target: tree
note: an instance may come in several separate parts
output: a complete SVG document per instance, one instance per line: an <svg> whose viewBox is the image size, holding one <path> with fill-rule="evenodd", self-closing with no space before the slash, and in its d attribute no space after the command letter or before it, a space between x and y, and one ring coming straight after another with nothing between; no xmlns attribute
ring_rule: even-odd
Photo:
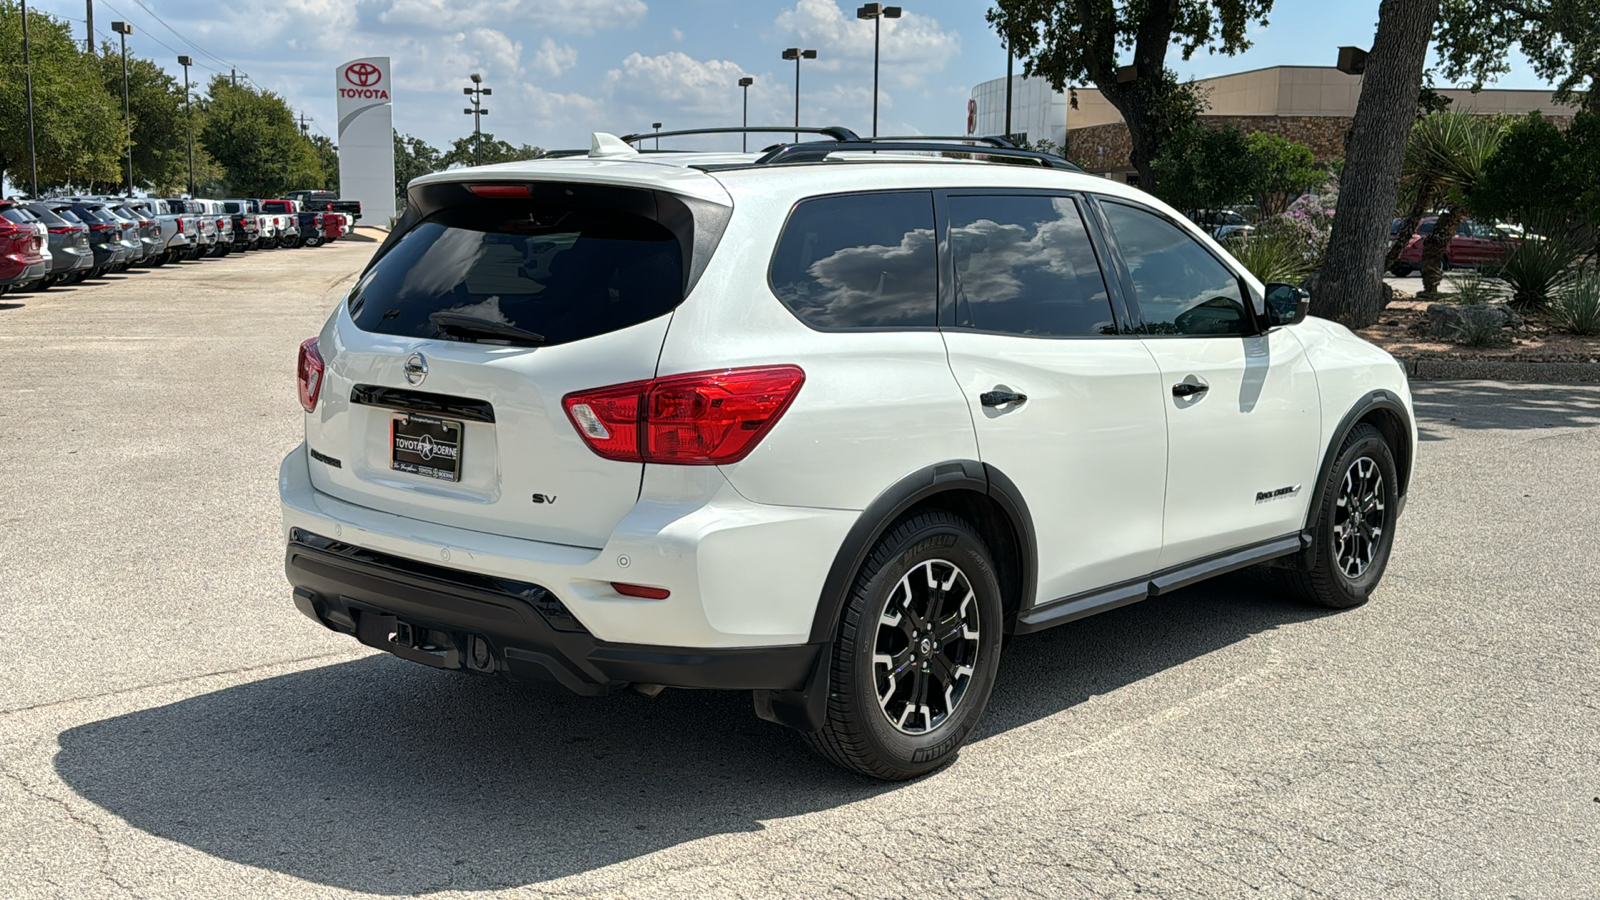
<svg viewBox="0 0 1600 900"><path fill-rule="evenodd" d="M28 22L35 106L35 140L40 189L114 181L117 177L121 128L121 106L106 93L93 58L77 49L67 22L30 10ZM21 188L29 182L28 132L22 56L22 22L19 5L11 0L0 0L0 177L8 177Z"/></svg>
<svg viewBox="0 0 1600 900"><path fill-rule="evenodd" d="M256 197L277 197L291 189L324 183L324 171L313 144L299 132L289 107L275 93L232 84L228 77L217 74L209 83L199 135L209 154L222 167L231 193Z"/></svg>
<svg viewBox="0 0 1600 900"><path fill-rule="evenodd" d="M1375 322L1391 296L1382 281L1383 244L1397 199L1401 165L1408 133L1415 118L1425 57L1441 0L1381 0L1377 29L1347 145L1340 198L1324 263L1313 284L1313 311L1356 329Z"/></svg>
<svg viewBox="0 0 1600 900"><path fill-rule="evenodd" d="M1485 215L1526 224L1587 213L1591 218L1600 204L1600 114L1581 111L1565 133L1535 111L1511 121L1470 197L1473 206Z"/></svg>
<svg viewBox="0 0 1600 900"><path fill-rule="evenodd" d="M1513 50L1521 50L1539 76L1557 85L1556 98L1564 102L1578 100L1589 109L1600 112L1600 10L1600 4L1592 0L1443 0L1439 16L1438 49L1443 61L1444 74L1450 79L1473 78L1475 88L1509 71Z"/></svg>
<svg viewBox="0 0 1600 900"><path fill-rule="evenodd" d="M187 188L188 162L182 86L151 60L129 56L127 70L134 182L137 187L163 195L175 194ZM108 42L99 58L101 76L106 91L120 108L123 89L122 56ZM119 116L117 135L122 133L123 123Z"/></svg>
<svg viewBox="0 0 1600 900"><path fill-rule="evenodd" d="M1175 207L1184 210L1215 210L1230 206L1249 195L1256 175L1245 136L1233 126L1213 129L1196 123L1172 135L1152 163L1157 183L1157 195Z"/></svg>
<svg viewBox="0 0 1600 900"><path fill-rule="evenodd" d="M322 172L322 179L319 188L337 193L339 189L339 164L338 149L331 139L321 134L313 134L307 136Z"/></svg>
<svg viewBox="0 0 1600 900"><path fill-rule="evenodd" d="M1470 198L1480 182L1503 132L1503 124L1497 120L1462 112L1433 113L1412 127L1402 168L1402 184L1418 191L1407 216L1437 204L1444 206L1424 244L1421 264L1425 294L1434 294L1442 277L1442 264L1451 240L1470 206ZM1394 243L1410 240L1410 233L1395 236Z"/></svg>
<svg viewBox="0 0 1600 900"><path fill-rule="evenodd" d="M1317 166L1313 152L1309 147L1267 132L1257 132L1249 135L1245 142L1247 168L1251 177L1248 187L1262 216L1281 215L1292 202L1307 191L1316 189L1327 179L1327 171Z"/></svg>
<svg viewBox="0 0 1600 900"><path fill-rule="evenodd" d="M396 130L394 134L394 159L397 194L397 209L404 209L407 186L411 180L444 168L440 151L419 138L409 135L403 135Z"/></svg>
<svg viewBox="0 0 1600 900"><path fill-rule="evenodd" d="M445 152L439 160L443 167L489 165L498 163L540 158L544 155L543 149L525 144L518 148L507 142L498 140L490 133L476 133L458 139L452 143L451 149Z"/></svg>
<svg viewBox="0 0 1600 900"><path fill-rule="evenodd" d="M1180 86L1166 63L1168 50L1176 44L1186 61L1200 48L1232 55L1250 47L1245 31L1250 25L1264 22L1273 0L1170 0L1166 2L1117 2L1113 0L998 0L986 16L1008 47L1024 60L1025 75L1045 78L1058 91L1070 84L1092 83L1121 114L1128 128L1132 149L1130 160L1146 190L1155 190L1157 180L1151 163L1159 155L1163 140L1186 125L1195 110L1193 93ZM1121 55L1132 50L1132 67L1119 67Z"/></svg>

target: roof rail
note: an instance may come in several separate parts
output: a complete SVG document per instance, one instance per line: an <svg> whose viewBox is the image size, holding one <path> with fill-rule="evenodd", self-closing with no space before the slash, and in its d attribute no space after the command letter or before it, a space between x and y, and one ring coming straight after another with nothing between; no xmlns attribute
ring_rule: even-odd
<svg viewBox="0 0 1600 900"><path fill-rule="evenodd" d="M880 139L878 141L868 140L825 142L810 142L780 146L755 161L755 166L822 162L833 154L841 152L918 152L995 157L1033 161L1043 167L1078 172L1083 171L1079 166L1063 158L1049 154L1012 147L956 145L920 140L891 141Z"/></svg>
<svg viewBox="0 0 1600 900"><path fill-rule="evenodd" d="M626 143L633 143L647 139L695 135L724 134L756 134L763 133L814 134L829 137L838 142L863 140L853 131L842 126L813 127L769 126L731 126L660 132L638 133L621 136L620 140Z"/></svg>
<svg viewBox="0 0 1600 900"><path fill-rule="evenodd" d="M945 135L906 135L902 136L885 136L863 137L858 140L876 142L921 142L932 141L943 142L947 141L968 143L979 142L991 147L1025 149L1004 137L992 135L967 135L963 136Z"/></svg>

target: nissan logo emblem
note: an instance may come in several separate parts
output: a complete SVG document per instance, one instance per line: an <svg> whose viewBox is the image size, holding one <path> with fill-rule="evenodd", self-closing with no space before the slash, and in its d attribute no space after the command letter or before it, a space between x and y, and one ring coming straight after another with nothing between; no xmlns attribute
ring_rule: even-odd
<svg viewBox="0 0 1600 900"><path fill-rule="evenodd" d="M411 355L402 368L406 380L413 385L420 385L426 378L428 371L427 361L423 354L419 352Z"/></svg>
<svg viewBox="0 0 1600 900"><path fill-rule="evenodd" d="M359 87L370 87L378 83L382 77L381 70L375 65L365 62L356 62L347 67L344 74L347 81Z"/></svg>

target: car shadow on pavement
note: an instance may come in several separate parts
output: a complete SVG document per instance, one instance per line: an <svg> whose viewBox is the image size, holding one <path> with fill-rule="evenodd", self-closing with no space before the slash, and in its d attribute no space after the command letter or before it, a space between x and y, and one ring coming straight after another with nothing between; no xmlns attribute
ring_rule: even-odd
<svg viewBox="0 0 1600 900"><path fill-rule="evenodd" d="M214 856L331 886L386 895L523 886L577 874L713 835L761 830L763 821L839 807L897 789L834 769L808 752L793 733L755 719L748 694L669 690L652 699L627 692L598 700L438 671L378 655L232 687L171 704L79 726L60 734L55 771L76 792L139 829ZM990 738L1286 623L1320 616L1254 580L1229 578L1012 642L976 741Z"/></svg>
<svg viewBox="0 0 1600 900"><path fill-rule="evenodd" d="M1446 438L1434 426L1475 429L1534 429L1558 427L1600 427L1600 385L1558 385L1492 382L1419 382L1412 384L1413 400L1417 416L1420 440L1441 440Z"/></svg>

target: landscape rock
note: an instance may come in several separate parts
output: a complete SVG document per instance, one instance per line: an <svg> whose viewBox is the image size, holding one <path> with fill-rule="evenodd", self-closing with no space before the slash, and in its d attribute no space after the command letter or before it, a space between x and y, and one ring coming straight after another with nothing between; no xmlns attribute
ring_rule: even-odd
<svg viewBox="0 0 1600 900"><path fill-rule="evenodd" d="M1427 308L1427 335L1439 339L1453 341L1461 340L1463 335L1471 333L1485 327L1497 328L1502 333L1490 343L1509 343L1511 338L1510 332L1522 328L1523 322L1521 317L1504 304L1465 305L1441 303L1432 303Z"/></svg>

